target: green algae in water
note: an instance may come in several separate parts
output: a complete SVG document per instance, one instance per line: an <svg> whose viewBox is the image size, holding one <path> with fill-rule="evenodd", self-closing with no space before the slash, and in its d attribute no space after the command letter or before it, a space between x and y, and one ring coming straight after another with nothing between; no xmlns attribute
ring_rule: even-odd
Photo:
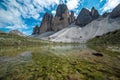
<svg viewBox="0 0 120 80"><path fill-rule="evenodd" d="M9 60L7 63L9 64L5 64L6 62L2 62L2 59L0 62L3 65L0 65L0 80L41 80L82 80L102 80L106 79L115 80L119 80L120 78L119 73L120 75L120 64L119 66L120 61L114 56L109 56L108 53L106 55L105 52L103 57L98 57L91 54L91 53L95 51L88 48L84 45L83 44L81 45L75 45L57 46L53 45L55 46L50 45L46 46L40 46L32 47L20 48L17 53L17 49L19 48L12 48L10 53L9 49L8 52L4 50L1 52L5 52L5 54L0 57L4 57L6 56L10 58L14 58L13 57L17 59L17 61L11 63ZM31 59L25 62L23 62L22 59L20 59L17 56L26 51L28 51L32 54ZM18 60L22 60L20 61Z"/></svg>

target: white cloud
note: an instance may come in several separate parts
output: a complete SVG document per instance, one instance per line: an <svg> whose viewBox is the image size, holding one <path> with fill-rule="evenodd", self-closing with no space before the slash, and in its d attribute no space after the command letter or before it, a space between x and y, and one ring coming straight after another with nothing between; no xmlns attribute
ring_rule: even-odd
<svg viewBox="0 0 120 80"><path fill-rule="evenodd" d="M78 7L79 5L79 0L67 0L67 3L66 3L68 7L69 10L72 10Z"/></svg>
<svg viewBox="0 0 120 80"><path fill-rule="evenodd" d="M8 10L4 10L2 7L0 10L0 27L11 29L26 29L28 28L25 23L23 19L22 20L22 16L24 18L31 18L31 17L37 20L40 20L41 22L42 19L39 13L44 13L44 11L45 13L44 8L48 8L52 5L53 7L55 4L59 4L59 0L4 0L4 4L2 1L2 5L4 5L7 9Z"/></svg>
<svg viewBox="0 0 120 80"><path fill-rule="evenodd" d="M101 3L103 0L100 0Z"/></svg>
<svg viewBox="0 0 120 80"><path fill-rule="evenodd" d="M54 16L56 14L56 10L53 10L52 13Z"/></svg>
<svg viewBox="0 0 120 80"><path fill-rule="evenodd" d="M107 0L107 3L103 6L102 11L103 12L110 11L117 6L120 2L120 0Z"/></svg>

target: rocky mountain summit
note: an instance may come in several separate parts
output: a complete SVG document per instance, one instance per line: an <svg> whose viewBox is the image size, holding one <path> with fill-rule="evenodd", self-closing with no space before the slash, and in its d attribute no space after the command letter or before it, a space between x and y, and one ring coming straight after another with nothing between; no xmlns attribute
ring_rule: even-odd
<svg viewBox="0 0 120 80"><path fill-rule="evenodd" d="M71 13L70 13L66 5L65 4L61 4L57 6L56 14L53 18L52 14L50 14L48 13L44 15L42 22L40 27L38 26L35 27L33 31L34 35L32 37L40 38L41 39L48 40L56 42L76 42L83 43L92 38L97 37L95 36L100 36L104 34L115 30L120 29L120 4L116 7L114 8L112 12L107 13L107 12L102 15L99 14L97 10L93 7L92 7L91 11L85 8L82 9L76 19L75 18L74 13L72 10Z"/></svg>
<svg viewBox="0 0 120 80"><path fill-rule="evenodd" d="M82 9L78 16L76 21L76 25L80 26L81 27L86 25L92 21L98 18L99 18L100 15L99 14L97 10L93 7L91 10L91 12L85 8Z"/></svg>
<svg viewBox="0 0 120 80"><path fill-rule="evenodd" d="M74 12L71 12L71 14L69 14L68 9L66 4L59 4L56 10L56 13L54 17L53 16L52 14L45 12L47 13L45 13L40 26L35 26L33 30L33 34L32 32L33 36L35 34L39 34L49 31L58 31L66 27L70 24L74 22L75 21Z"/></svg>

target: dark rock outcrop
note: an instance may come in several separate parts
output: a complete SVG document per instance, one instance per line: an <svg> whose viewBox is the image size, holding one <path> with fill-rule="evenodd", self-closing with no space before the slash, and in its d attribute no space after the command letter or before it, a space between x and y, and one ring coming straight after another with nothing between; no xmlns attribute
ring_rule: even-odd
<svg viewBox="0 0 120 80"><path fill-rule="evenodd" d="M110 18L115 18L120 17L120 4L117 6L116 6L110 14Z"/></svg>
<svg viewBox="0 0 120 80"><path fill-rule="evenodd" d="M45 13L43 18L42 21L39 32L39 34L49 31L52 31L52 23L53 15L48 13Z"/></svg>
<svg viewBox="0 0 120 80"><path fill-rule="evenodd" d="M96 19L99 18L100 15L99 14L97 10L93 7L91 10L91 13L88 9L84 8L83 8L78 16L76 21L76 25L78 25L82 27L86 25L91 22L91 21Z"/></svg>
<svg viewBox="0 0 120 80"><path fill-rule="evenodd" d="M91 13L92 19L95 20L96 19L100 16L97 10L93 7L92 6Z"/></svg>
<svg viewBox="0 0 120 80"><path fill-rule="evenodd" d="M32 35L37 34L39 34L39 26L37 25L33 28L33 32Z"/></svg>
<svg viewBox="0 0 120 80"><path fill-rule="evenodd" d="M69 24L71 24L75 22L75 18L74 13L72 10L71 13L69 16L68 20Z"/></svg>
<svg viewBox="0 0 120 80"><path fill-rule="evenodd" d="M66 27L68 27L66 26L70 23L68 23L68 19L69 15L67 6L64 4L59 4L57 8L55 17L53 19L53 25L52 29L55 31L58 31Z"/></svg>
<svg viewBox="0 0 120 80"><path fill-rule="evenodd" d="M76 23L78 25L82 27L83 26L84 26L92 21L92 19L90 11L85 8L83 8L77 18Z"/></svg>

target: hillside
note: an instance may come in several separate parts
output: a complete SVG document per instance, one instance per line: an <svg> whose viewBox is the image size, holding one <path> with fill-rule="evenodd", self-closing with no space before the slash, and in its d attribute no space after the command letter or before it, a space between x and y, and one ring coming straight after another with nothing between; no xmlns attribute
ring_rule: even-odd
<svg viewBox="0 0 120 80"><path fill-rule="evenodd" d="M120 42L120 29L118 30L116 30L112 32L109 32L101 36L98 36L94 38L89 40L88 43L97 44L118 44L119 46Z"/></svg>
<svg viewBox="0 0 120 80"><path fill-rule="evenodd" d="M46 43L48 42L46 41L42 41L44 40L37 39L26 37L20 36L13 34L0 32L0 46L23 46L36 45L42 45Z"/></svg>

